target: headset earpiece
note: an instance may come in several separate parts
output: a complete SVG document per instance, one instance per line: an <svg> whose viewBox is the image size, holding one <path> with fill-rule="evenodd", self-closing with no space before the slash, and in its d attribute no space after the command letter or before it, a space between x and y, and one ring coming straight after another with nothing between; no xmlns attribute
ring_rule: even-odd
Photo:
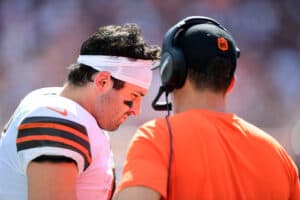
<svg viewBox="0 0 300 200"><path fill-rule="evenodd" d="M175 45L176 41L177 36L178 38L178 33L182 25L178 23L165 34L164 41L162 46L161 65L160 69L160 73L162 84L168 92L170 92L175 88L182 86L185 80L187 72L186 71L187 69L185 65L185 61L184 56L180 48L179 48Z"/></svg>

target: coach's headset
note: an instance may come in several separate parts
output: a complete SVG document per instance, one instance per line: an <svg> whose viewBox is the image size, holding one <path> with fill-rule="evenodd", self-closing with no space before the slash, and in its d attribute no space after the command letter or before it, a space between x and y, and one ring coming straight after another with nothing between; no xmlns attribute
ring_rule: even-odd
<svg viewBox="0 0 300 200"><path fill-rule="evenodd" d="M174 90L182 87L186 79L187 75L187 68L184 54L178 46L178 41L179 39L187 29L195 25L202 24L211 24L216 26L224 31L230 35L228 31L219 23L213 19L208 17L200 16L192 16L184 19L176 24L167 31L164 37L162 48L162 54L159 65L153 67L153 69L160 68L161 85L159 89L158 93L152 103L152 107L156 110L161 111L165 110L168 111L172 110L172 104L168 103L167 95ZM159 103L157 102L161 96L164 91L166 94L166 99L167 103ZM233 41L235 51L236 59L240 56L240 50Z"/></svg>

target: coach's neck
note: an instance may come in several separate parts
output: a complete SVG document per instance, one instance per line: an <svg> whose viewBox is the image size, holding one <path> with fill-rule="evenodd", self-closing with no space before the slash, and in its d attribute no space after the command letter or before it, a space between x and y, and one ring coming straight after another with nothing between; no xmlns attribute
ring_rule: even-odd
<svg viewBox="0 0 300 200"><path fill-rule="evenodd" d="M193 109L202 109L216 111L221 112L225 112L226 110L226 98L224 94L220 93L213 92L213 91L208 89L202 90L197 90L193 87L188 79L187 79L183 87L179 89L175 89L172 93L172 95L173 109L174 113L178 113Z"/></svg>

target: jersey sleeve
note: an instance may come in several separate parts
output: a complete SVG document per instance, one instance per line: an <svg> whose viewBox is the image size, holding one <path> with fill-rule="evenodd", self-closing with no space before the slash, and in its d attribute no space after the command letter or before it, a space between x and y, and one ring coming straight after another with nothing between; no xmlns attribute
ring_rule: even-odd
<svg viewBox="0 0 300 200"><path fill-rule="evenodd" d="M169 139L168 135L167 128L163 120L158 122L154 121L147 123L138 129L130 144L125 161L121 179L117 189L117 192L127 187L134 186L145 186L153 189L158 192L164 197L166 197L167 183L168 170L169 150Z"/></svg>
<svg viewBox="0 0 300 200"><path fill-rule="evenodd" d="M18 132L16 142L17 152L21 166L22 173L25 173L28 165L32 160L40 156L63 156L71 159L75 161L78 167L79 173L83 172L91 163L91 155L90 144L86 128L82 125L74 121L62 117L52 116L36 116L32 115L25 118L18 127Z"/></svg>

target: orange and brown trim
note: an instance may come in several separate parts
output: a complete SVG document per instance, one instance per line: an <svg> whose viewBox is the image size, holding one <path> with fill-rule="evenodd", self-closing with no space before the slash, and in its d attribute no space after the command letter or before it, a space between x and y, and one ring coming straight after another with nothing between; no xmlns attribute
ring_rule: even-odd
<svg viewBox="0 0 300 200"><path fill-rule="evenodd" d="M46 128L60 130L76 136L86 141L88 141L88 138L86 134L87 133L83 133L71 127L65 125L49 122L30 122L32 123L21 124L18 129L19 131L29 129L42 128Z"/></svg>
<svg viewBox="0 0 300 200"><path fill-rule="evenodd" d="M82 155L85 161L85 168L87 168L91 162L91 153L89 140L87 134L85 127L75 122L68 120L59 118L47 117L33 117L29 118L26 118L21 124L18 129L17 146L17 151L48 146L49 147L56 147L63 148L75 151Z"/></svg>

